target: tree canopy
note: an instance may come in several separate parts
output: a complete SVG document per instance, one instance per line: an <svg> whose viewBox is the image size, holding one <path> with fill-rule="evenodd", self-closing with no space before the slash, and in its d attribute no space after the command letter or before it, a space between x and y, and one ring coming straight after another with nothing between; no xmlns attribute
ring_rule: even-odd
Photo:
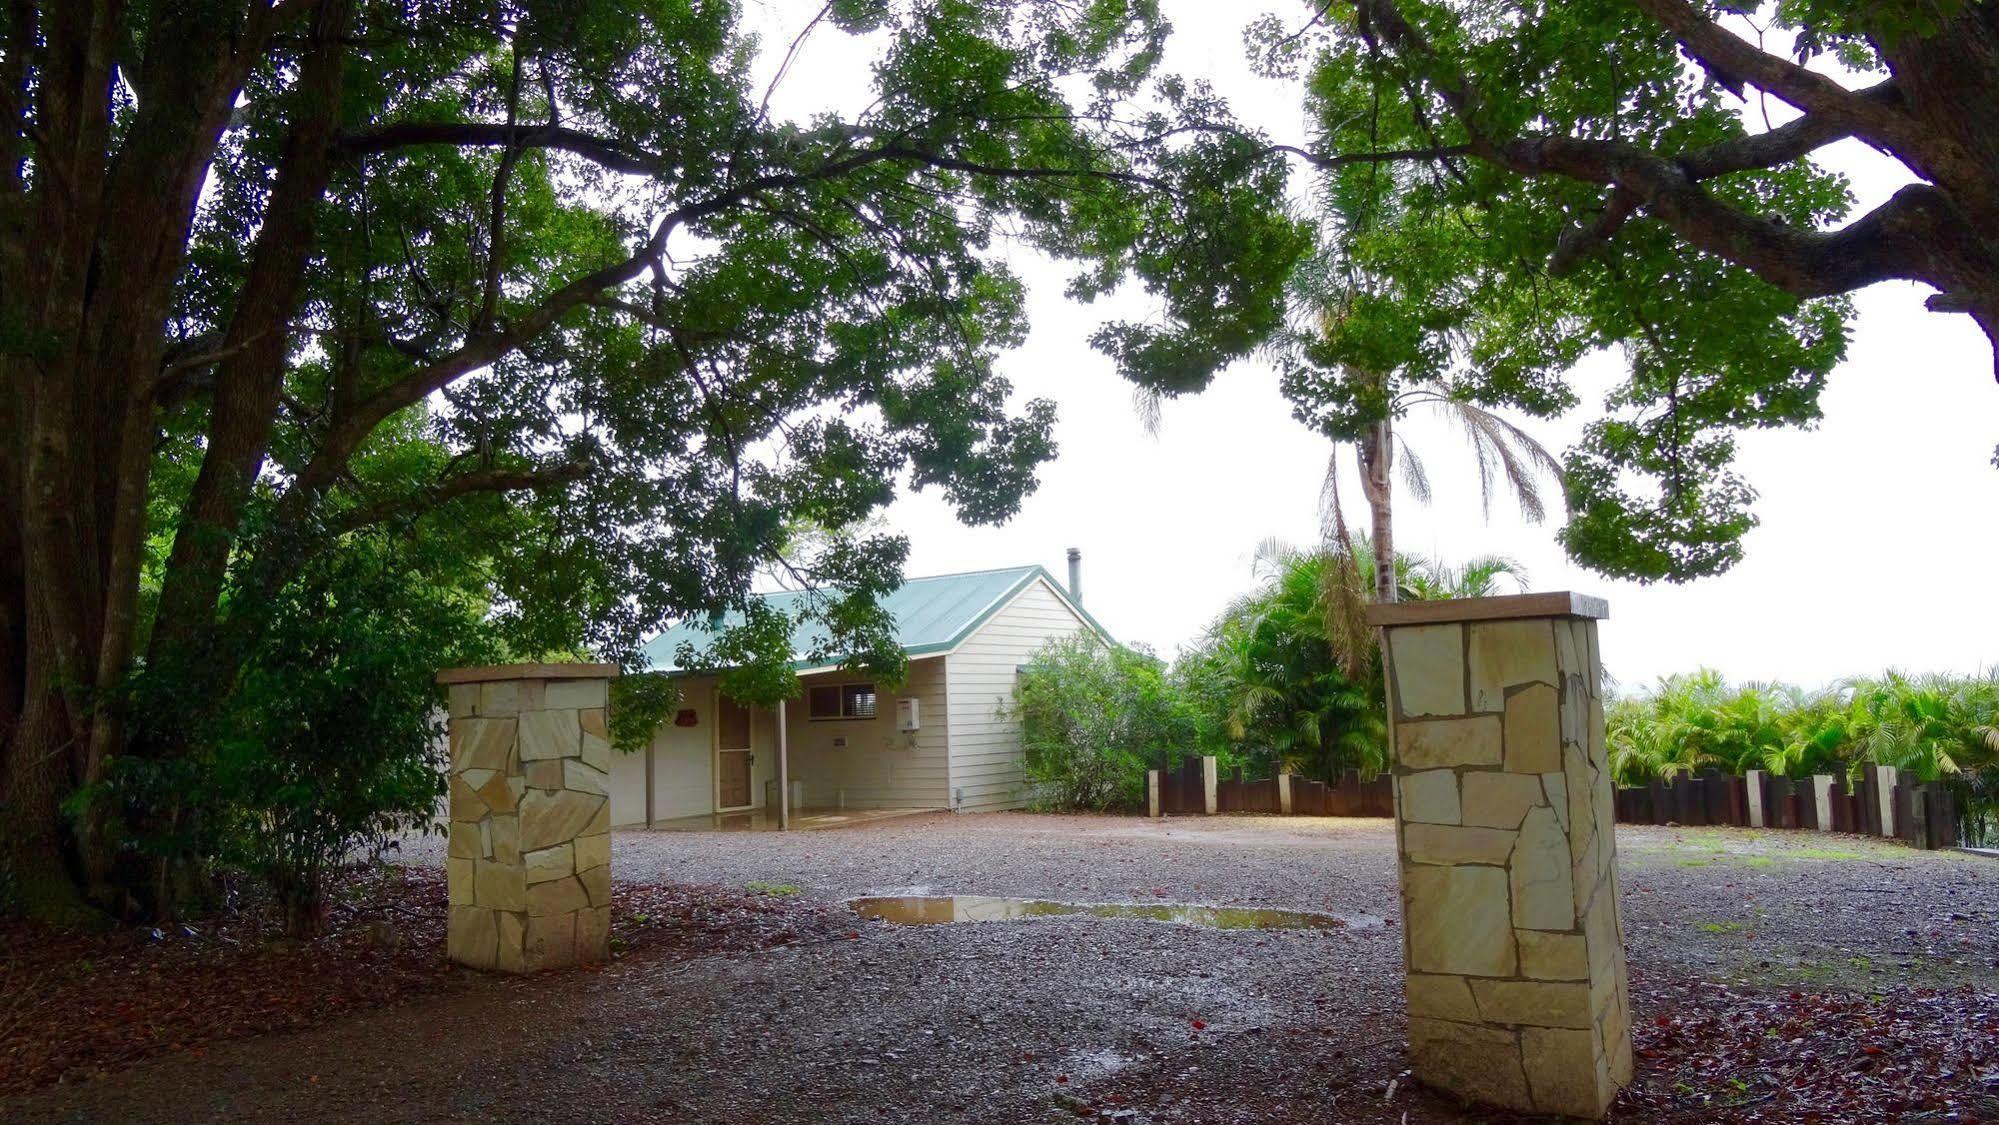
<svg viewBox="0 0 1999 1125"><path fill-rule="evenodd" d="M1586 565L1619 577L1680 580L1716 573L1740 560L1755 491L1731 466L1740 431L1814 423L1828 374L1844 355L1852 311L1845 295L1876 282L1903 278L1932 286L1931 309L1970 316L1999 341L1999 249L1990 220L1999 208L1999 131L1982 107L1999 101L1999 6L1977 0L1930 0L1915 4L1802 0L1751 6L1727 0L1587 0L1558 4L1448 0L1313 0L1300 16L1270 16L1251 31L1252 48L1271 70L1303 76L1316 134L1290 151L1321 172L1325 246L1312 268L1336 312L1286 378L1300 418L1345 441L1392 411L1389 376L1485 406L1551 414L1578 401L1568 368L1594 348L1622 348L1628 371L1567 461L1567 550ZM1900 160L1913 182L1859 215L1848 183L1816 159L1827 145L1854 139Z"/></svg>
<svg viewBox="0 0 1999 1125"><path fill-rule="evenodd" d="M311 574L351 574L328 557L442 536L458 547L410 580L437 593L474 574L495 652L628 652L660 622L740 604L758 568L780 565L840 594L815 605L842 652L880 650L888 628L874 600L896 582L905 544L884 534L832 535L809 557L785 557L789 526L855 527L902 483L941 489L967 521L1004 521L1054 451L1048 402L1014 402L993 361L1024 335L1023 284L1002 263L1006 246L1023 243L1076 265L1079 298L1131 285L1155 296L1157 316L1105 327L1101 340L1131 374L1182 385L1249 351L1281 316L1283 277L1307 236L1281 209L1282 163L1236 128L1208 90L1157 73L1166 26L1152 2L833 0L806 33L850 36L873 55L874 100L857 114L779 119L736 4L722 0L442 0L61 0L0 10L0 416L16 440L0 460L0 703L7 866L23 899L119 901L160 865L128 861L157 809L100 801L66 819L58 810L73 794L98 792L118 760L182 761L245 686L245 662L269 645ZM755 621L734 643L748 659L789 660Z"/></svg>

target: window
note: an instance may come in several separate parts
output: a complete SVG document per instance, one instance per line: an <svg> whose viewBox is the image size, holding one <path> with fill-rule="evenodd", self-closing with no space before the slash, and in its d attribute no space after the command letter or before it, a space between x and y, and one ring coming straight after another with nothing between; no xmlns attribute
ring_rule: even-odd
<svg viewBox="0 0 1999 1125"><path fill-rule="evenodd" d="M874 683L853 683L841 685L815 686L808 690L808 715L811 720L871 719L877 716L877 695Z"/></svg>
<svg viewBox="0 0 1999 1125"><path fill-rule="evenodd" d="M844 717L855 718L874 718L876 714L876 690L872 683L844 685L842 689L842 713Z"/></svg>

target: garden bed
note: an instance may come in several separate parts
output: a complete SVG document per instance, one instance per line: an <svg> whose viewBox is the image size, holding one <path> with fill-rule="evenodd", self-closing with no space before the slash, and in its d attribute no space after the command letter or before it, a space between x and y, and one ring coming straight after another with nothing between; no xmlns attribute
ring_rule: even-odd
<svg viewBox="0 0 1999 1125"><path fill-rule="evenodd" d="M0 922L0 1095L103 1073L148 1057L183 1052L198 1058L213 1043L271 1032L299 1029L487 978L444 959L446 893L442 873L431 868L390 866L354 872L334 893L324 933L306 942L284 940L269 909L253 898L201 923L80 933L20 922ZM752 951L844 934L847 926L823 905L802 904L784 895L667 883L619 883L614 886L613 958Z"/></svg>

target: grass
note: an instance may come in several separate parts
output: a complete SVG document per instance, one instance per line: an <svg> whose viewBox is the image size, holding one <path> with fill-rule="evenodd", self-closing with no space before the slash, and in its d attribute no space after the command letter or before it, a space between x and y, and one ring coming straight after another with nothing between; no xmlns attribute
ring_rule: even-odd
<svg viewBox="0 0 1999 1125"><path fill-rule="evenodd" d="M783 897L792 897L800 894L800 888L797 884L785 883L776 883L759 880L752 880L745 884L746 890L755 893Z"/></svg>
<svg viewBox="0 0 1999 1125"><path fill-rule="evenodd" d="M1815 861L1836 862L1866 860L1867 854L1849 847L1818 845L1788 846L1801 832L1770 833L1710 828L1677 829L1673 838L1666 842L1636 846L1632 851L1657 855L1679 867L1699 869L1718 865L1767 870L1791 862Z"/></svg>
<svg viewBox="0 0 1999 1125"><path fill-rule="evenodd" d="M1841 849L1812 847L1793 849L1788 853L1792 858L1826 860L1856 860L1864 858L1860 853Z"/></svg>

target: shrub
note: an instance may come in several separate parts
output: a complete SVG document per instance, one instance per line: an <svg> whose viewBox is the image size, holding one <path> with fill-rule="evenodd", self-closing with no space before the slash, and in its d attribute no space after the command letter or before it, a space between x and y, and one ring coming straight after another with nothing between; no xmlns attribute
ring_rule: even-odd
<svg viewBox="0 0 1999 1125"><path fill-rule="evenodd" d="M1144 799L1146 770L1174 766L1193 744L1194 711L1159 659L1144 651L1106 646L1091 636L1081 635L1046 644L1021 672L1009 715L1021 722L1027 774L1044 792L1044 803L1054 808L1100 810L1137 807Z"/></svg>
<svg viewBox="0 0 1999 1125"><path fill-rule="evenodd" d="M173 668L149 668L131 703L135 722L198 732L193 752L165 758L132 753L113 760L110 777L83 799L104 801L125 835L128 860L158 869L160 913L199 908L212 864L239 869L267 882L288 933L302 937L317 929L328 875L342 866L377 856L404 834L431 826L445 788L442 695L433 678L440 666L486 662L497 655L483 626L483 604L419 580L394 550L357 549L320 556L268 606L268 630L221 699L192 698Z"/></svg>
<svg viewBox="0 0 1999 1125"><path fill-rule="evenodd" d="M1198 708L1201 752L1243 764L1261 776L1283 769L1329 781L1349 767L1372 775L1385 767L1387 759L1385 710L1379 659L1370 632L1363 630L1367 650L1351 661L1342 660L1335 630L1329 628L1326 594L1336 562L1330 553L1266 550L1264 584L1236 601L1211 625L1199 644L1176 663L1175 678ZM1368 670L1358 679L1343 670L1350 662Z"/></svg>
<svg viewBox="0 0 1999 1125"><path fill-rule="evenodd" d="M1920 780L1950 782L1958 791L1967 814L1966 837L1979 839L1989 833L1999 789L1999 669L1980 677L1910 676L1892 671L1879 678L1854 678L1815 692L1780 683L1729 685L1718 673L1705 668L1692 674L1666 677L1652 691L1613 702L1606 717L1612 771L1620 784L1636 785L1713 767L1736 775L1756 768L1784 777L1853 772L1866 765L1891 765Z"/></svg>

